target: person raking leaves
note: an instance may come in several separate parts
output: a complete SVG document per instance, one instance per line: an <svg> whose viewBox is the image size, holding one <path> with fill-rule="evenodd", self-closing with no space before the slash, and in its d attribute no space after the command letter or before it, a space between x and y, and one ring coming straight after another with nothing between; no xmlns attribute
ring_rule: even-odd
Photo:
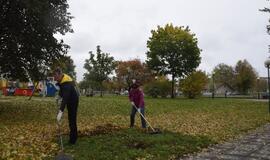
<svg viewBox="0 0 270 160"><path fill-rule="evenodd" d="M133 85L132 83L131 88L129 92L129 98L132 108L131 107L130 122L130 127L134 127L135 117L137 111L141 113L141 122L142 128L146 128L146 122L144 117L145 106L144 99L144 95L143 91L139 88L140 84L138 81L139 80L133 80Z"/></svg>
<svg viewBox="0 0 270 160"><path fill-rule="evenodd" d="M60 123L65 107L67 107L68 113L69 128L70 130L69 139L69 143L71 144L75 144L77 140L78 135L77 130L77 113L79 101L79 94L76 88L75 83L72 78L68 75L63 73L61 69L62 68L56 68L54 71L54 78L58 83L56 84L60 87L59 94L60 107L56 118L57 118L58 123Z"/></svg>
<svg viewBox="0 0 270 160"><path fill-rule="evenodd" d="M148 124L150 128L150 132L149 130L145 130L150 134L160 134L161 132L162 131L158 128L153 128L149 121L145 118L145 109L144 94L142 90L140 87L141 83L137 80L134 79L130 89L129 90L129 98L132 108L131 107L130 122L130 126L131 128L134 127L135 117L137 111L140 115L141 119L141 124L143 129L146 129L146 124Z"/></svg>

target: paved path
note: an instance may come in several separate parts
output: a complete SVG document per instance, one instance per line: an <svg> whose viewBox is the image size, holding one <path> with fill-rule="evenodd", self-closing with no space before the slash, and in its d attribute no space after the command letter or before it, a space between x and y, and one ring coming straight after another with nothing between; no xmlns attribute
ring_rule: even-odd
<svg viewBox="0 0 270 160"><path fill-rule="evenodd" d="M185 160L214 160L218 159L231 160L270 160L270 124L268 124L264 126L249 134L231 142L229 142L222 144L216 145L208 149L207 150L197 154L189 157L183 158Z"/></svg>

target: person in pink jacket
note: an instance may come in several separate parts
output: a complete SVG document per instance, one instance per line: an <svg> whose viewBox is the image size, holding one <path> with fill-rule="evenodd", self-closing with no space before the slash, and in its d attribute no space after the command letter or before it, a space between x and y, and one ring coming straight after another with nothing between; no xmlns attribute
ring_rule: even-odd
<svg viewBox="0 0 270 160"><path fill-rule="evenodd" d="M132 106L131 108L130 121L130 127L134 127L135 117L137 111L141 113L144 117L145 106L144 99L144 94L142 90L138 87L140 86L138 82L136 82L131 85L131 88L129 92L129 99ZM146 124L145 120L141 115L141 122L142 128L146 128Z"/></svg>

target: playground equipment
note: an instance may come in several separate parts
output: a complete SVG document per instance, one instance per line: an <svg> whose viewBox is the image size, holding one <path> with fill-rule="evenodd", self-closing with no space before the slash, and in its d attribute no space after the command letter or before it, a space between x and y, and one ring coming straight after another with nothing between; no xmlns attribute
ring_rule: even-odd
<svg viewBox="0 0 270 160"><path fill-rule="evenodd" d="M53 97L54 97L57 91L57 88L53 82L49 81L47 81L46 84L46 96Z"/></svg>
<svg viewBox="0 0 270 160"><path fill-rule="evenodd" d="M53 82L53 78L49 77L46 80L37 82L38 83L33 84L32 82L27 82L29 83L10 81L11 82L5 81L0 81L0 89L2 89L2 91L3 95L8 96L31 96L34 89L34 95L53 97L54 97L57 91L57 88L54 81Z"/></svg>

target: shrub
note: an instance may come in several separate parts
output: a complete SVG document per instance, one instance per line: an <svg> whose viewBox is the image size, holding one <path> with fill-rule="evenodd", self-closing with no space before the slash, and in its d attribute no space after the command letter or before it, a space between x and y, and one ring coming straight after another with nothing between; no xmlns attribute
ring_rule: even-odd
<svg viewBox="0 0 270 160"><path fill-rule="evenodd" d="M203 90L207 83L207 77L205 73L201 71L195 71L197 72L193 72L183 80L180 83L180 89L186 97L191 98L195 98L197 96L201 95L202 90Z"/></svg>

